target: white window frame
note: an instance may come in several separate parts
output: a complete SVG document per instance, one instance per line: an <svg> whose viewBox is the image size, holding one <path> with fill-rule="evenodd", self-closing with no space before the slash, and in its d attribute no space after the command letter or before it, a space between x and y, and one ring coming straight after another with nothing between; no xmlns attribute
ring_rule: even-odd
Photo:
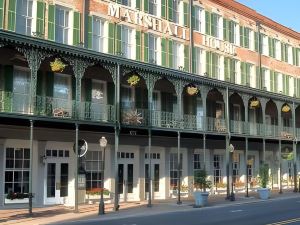
<svg viewBox="0 0 300 225"><path fill-rule="evenodd" d="M182 44L178 42L174 41L172 43L173 60L173 68L175 69L179 69L179 66L182 66L181 60L181 56L184 54L181 54L181 46Z"/></svg>
<svg viewBox="0 0 300 225"><path fill-rule="evenodd" d="M203 10L200 6L196 5L195 7L194 5L195 13L194 22L195 26L194 30L200 32L202 32L202 16Z"/></svg>
<svg viewBox="0 0 300 225"><path fill-rule="evenodd" d="M72 21L71 14L72 14L70 9L59 5L59 6L57 5L55 9L55 40L60 43L66 44L70 44L71 43L72 35L71 29L72 27ZM57 11L59 10L64 11L64 18L63 25L59 25L58 23L57 16ZM62 42L59 42L57 39L57 35L58 27L60 27L63 29L62 38ZM67 21L66 19L67 17Z"/></svg>
<svg viewBox="0 0 300 225"><path fill-rule="evenodd" d="M104 52L105 48L105 22L102 18L94 16L93 15L93 19L92 30L93 31L92 38L92 49L99 52ZM100 33L99 34L95 34L95 30L96 22L99 22L99 29ZM99 48L98 49L94 48L97 47L94 45L96 37L98 40L98 44Z"/></svg>
<svg viewBox="0 0 300 225"><path fill-rule="evenodd" d="M27 35L32 35L33 30L34 16L34 3L36 3L32 0L16 0L16 33L19 33ZM21 12L18 12L18 3L21 1L26 2L26 14L22 15ZM25 32L22 31L22 32L18 30L18 19L19 17L22 21L22 23L20 24L24 25L25 22ZM31 10L29 7L29 2L31 2ZM28 24L30 20L30 25L28 25ZM24 9L23 7L22 10ZM31 16L30 14L31 12ZM23 26L21 27L23 28Z"/></svg>
<svg viewBox="0 0 300 225"><path fill-rule="evenodd" d="M149 34L149 41L148 45L149 47L148 54L148 58L150 63L158 64L158 57L159 53L158 44L158 37L152 34ZM151 46L150 43L153 39L153 47L155 48L151 49L150 46ZM151 54L152 53L154 54Z"/></svg>
<svg viewBox="0 0 300 225"><path fill-rule="evenodd" d="M134 55L133 52L134 48L133 41L133 29L127 26L123 25L121 31L121 43L122 47L121 47L123 54L123 56L127 58L132 59ZM125 41L125 36L127 36Z"/></svg>

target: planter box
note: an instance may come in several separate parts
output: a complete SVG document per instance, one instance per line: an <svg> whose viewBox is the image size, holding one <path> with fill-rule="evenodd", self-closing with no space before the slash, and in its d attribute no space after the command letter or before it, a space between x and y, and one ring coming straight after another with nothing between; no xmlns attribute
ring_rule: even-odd
<svg viewBox="0 0 300 225"><path fill-rule="evenodd" d="M269 199L270 195L270 189L268 188L258 188L257 191L259 195L260 199L266 200Z"/></svg>
<svg viewBox="0 0 300 225"><path fill-rule="evenodd" d="M27 198L23 198L25 199L15 199L13 200L9 199L5 199L5 204L23 204L27 203L28 204L29 203L29 199Z"/></svg>
<svg viewBox="0 0 300 225"><path fill-rule="evenodd" d="M203 207L207 205L208 204L208 200L209 192L207 192L195 191L194 194L195 203L195 207Z"/></svg>

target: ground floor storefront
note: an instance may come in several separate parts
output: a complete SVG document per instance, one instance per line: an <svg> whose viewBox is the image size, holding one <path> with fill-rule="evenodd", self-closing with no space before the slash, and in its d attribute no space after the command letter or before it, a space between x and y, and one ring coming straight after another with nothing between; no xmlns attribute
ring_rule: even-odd
<svg viewBox="0 0 300 225"><path fill-rule="evenodd" d="M79 139L84 139L88 144L88 150L85 156L80 159L79 165L85 169L85 179L79 179L79 202L92 202L99 201L99 192L104 180L105 196L106 201L112 201L116 183L120 202L146 200L151 189L153 199L161 199L176 198L178 191L178 179L180 175L180 189L182 197L192 197L194 189L194 171L205 169L213 185L209 192L213 194L226 193L228 177L230 185L233 181L234 192L246 192L246 189L253 190L258 186L258 172L261 164L266 162L269 166L269 174L270 178L269 187L273 189L283 190L294 187L294 177L297 173L293 158L289 157L282 157L284 149L292 149L293 143L270 140L248 139L247 150L244 138L231 138L230 142L234 148L234 153L227 156L225 148L226 144L224 136L196 134L182 134L179 138L177 132L153 132L151 138L151 146L149 150L149 137L145 132L135 131L120 133L118 151L115 155L115 138L113 129L91 130L85 128L79 131ZM71 125L60 129L49 126L38 126L33 127L32 157L30 157L30 128L26 126L9 125L3 124L0 128L0 162L1 166L0 171L0 206L9 206L16 203L28 203L29 185L32 185L32 191L34 195L33 204L37 206L46 205L62 204L71 206L75 204L75 193L76 157L73 149L75 137L75 131ZM107 138L107 145L105 149L100 147L99 140L103 135ZM292 157L298 157L299 153ZM229 172L226 171L229 164ZM149 181L152 184L150 190Z"/></svg>

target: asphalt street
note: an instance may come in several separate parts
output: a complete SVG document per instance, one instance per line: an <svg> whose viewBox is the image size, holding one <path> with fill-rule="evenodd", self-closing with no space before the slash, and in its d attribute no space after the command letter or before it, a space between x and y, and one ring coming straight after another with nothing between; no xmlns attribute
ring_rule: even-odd
<svg viewBox="0 0 300 225"><path fill-rule="evenodd" d="M105 225L213 225L217 224L228 225L267 225L298 224L300 225L300 198L286 199L279 199L260 202L237 205L220 206L195 209L192 208L187 210L174 212L166 212L168 213L158 212L154 214L148 215L145 208L145 213L135 215L134 212L129 216L124 217L119 219L117 214L113 217L101 217L65 223L59 223L62 225L100 225L98 224Z"/></svg>

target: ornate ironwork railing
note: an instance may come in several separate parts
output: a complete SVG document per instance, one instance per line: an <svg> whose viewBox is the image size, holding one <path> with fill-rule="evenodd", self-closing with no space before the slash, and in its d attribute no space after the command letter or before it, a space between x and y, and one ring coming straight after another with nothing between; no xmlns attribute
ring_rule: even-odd
<svg viewBox="0 0 300 225"><path fill-rule="evenodd" d="M167 112L155 110L152 113L152 126L158 127L169 128L180 128L182 123L178 118L179 118L178 114L171 112Z"/></svg>
<svg viewBox="0 0 300 225"><path fill-rule="evenodd" d="M294 138L294 136L293 127L289 127L283 126L281 131L280 133L280 137L284 139L288 139L290 140Z"/></svg>
<svg viewBox="0 0 300 225"><path fill-rule="evenodd" d="M184 114L183 117L183 129L194 130L203 130L204 128L204 121L202 116L191 115L189 114Z"/></svg>
<svg viewBox="0 0 300 225"><path fill-rule="evenodd" d="M230 123L230 131L231 133L240 134L247 134L247 122L243 121L241 121L231 120Z"/></svg>
<svg viewBox="0 0 300 225"><path fill-rule="evenodd" d="M79 105L79 119L82 120L98 121L103 122L114 122L115 118L115 107L111 105L103 104L99 103L87 102L80 102Z"/></svg>
<svg viewBox="0 0 300 225"><path fill-rule="evenodd" d="M207 130L213 132L223 133L227 132L226 123L225 119L221 118L206 117L207 121Z"/></svg>
<svg viewBox="0 0 300 225"><path fill-rule="evenodd" d="M265 136L272 137L278 137L279 133L279 126L270 124L265 124Z"/></svg>
<svg viewBox="0 0 300 225"><path fill-rule="evenodd" d="M29 95L30 94L26 93L6 92L2 90L0 90L0 112L16 113L25 114L31 114L30 109L29 99Z"/></svg>

